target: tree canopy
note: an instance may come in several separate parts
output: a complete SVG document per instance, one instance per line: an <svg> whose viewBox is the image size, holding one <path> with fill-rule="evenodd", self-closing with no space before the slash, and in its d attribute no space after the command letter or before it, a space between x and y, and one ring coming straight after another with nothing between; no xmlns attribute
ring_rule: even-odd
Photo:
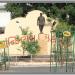
<svg viewBox="0 0 75 75"><path fill-rule="evenodd" d="M12 18L14 18L20 16L25 16L27 13L28 12L32 10L40 10L44 12L46 14L47 14L48 17L51 17L56 18L56 17L62 20L66 21L66 16L68 13L69 17L69 21L67 21L71 24L75 24L75 20L74 22L75 18L75 4L73 3L7 3L6 8L6 10L11 12L12 14Z"/></svg>

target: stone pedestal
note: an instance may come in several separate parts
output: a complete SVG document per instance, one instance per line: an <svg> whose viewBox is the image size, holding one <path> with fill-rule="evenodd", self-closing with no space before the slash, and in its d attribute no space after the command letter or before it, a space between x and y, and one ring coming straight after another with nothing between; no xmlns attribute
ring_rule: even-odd
<svg viewBox="0 0 75 75"><path fill-rule="evenodd" d="M38 54L39 55L48 55L48 39L46 34L39 34L38 37L38 41L40 46L40 50Z"/></svg>

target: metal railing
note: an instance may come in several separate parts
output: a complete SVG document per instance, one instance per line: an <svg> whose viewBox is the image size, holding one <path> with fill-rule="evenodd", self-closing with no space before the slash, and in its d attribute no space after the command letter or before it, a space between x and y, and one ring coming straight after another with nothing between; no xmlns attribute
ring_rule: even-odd
<svg viewBox="0 0 75 75"><path fill-rule="evenodd" d="M50 57L50 71L54 70L52 69L53 67L54 64L54 66L55 71L58 71L58 67L60 70L61 68L65 68L65 71L68 72L70 67L70 71L74 72L75 68L75 31L66 31L66 34L64 30L63 32L61 31L62 32L55 31L51 31L51 44L50 43L51 47L51 48L50 52L51 50L50 54L51 52ZM52 38L54 38L52 36L55 35L56 39L55 37L55 41L54 43ZM51 63L55 63L53 64ZM59 67L60 65L60 69Z"/></svg>

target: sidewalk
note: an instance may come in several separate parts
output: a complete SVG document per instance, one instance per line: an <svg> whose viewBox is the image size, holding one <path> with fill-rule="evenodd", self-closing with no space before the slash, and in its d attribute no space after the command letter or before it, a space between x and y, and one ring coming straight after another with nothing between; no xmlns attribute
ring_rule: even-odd
<svg viewBox="0 0 75 75"><path fill-rule="evenodd" d="M22 62L10 62L10 67L45 67L56 66L56 62L52 62L50 65L50 62L32 62L34 61L30 62L26 62L20 61ZM60 65L62 64L61 63L57 63L57 66L62 66L62 65L65 66L66 66L66 62L64 62L64 64ZM70 64L72 64L72 62L67 63Z"/></svg>
<svg viewBox="0 0 75 75"><path fill-rule="evenodd" d="M63 72L67 73L75 73L75 64L72 66L72 63L69 63L67 66L68 66L67 68L65 63L64 63L62 67L61 64L58 63L57 65L58 65L56 68L56 63L55 62L51 63L51 67L50 64L50 62L24 62L20 61L22 62L10 62L10 65L8 70L7 70L2 71L1 69L0 73L11 74L9 73L14 74L18 74L16 73L22 74L20 73L24 74L27 73L25 74L29 73L27 74L36 73L55 73L53 72L58 73L65 73ZM69 72L66 72L66 68L67 70ZM72 71L73 68L73 72ZM50 71L50 69L51 69L51 70ZM73 66L74 66L74 67L73 67Z"/></svg>
<svg viewBox="0 0 75 75"><path fill-rule="evenodd" d="M10 67L50 67L50 62L10 62Z"/></svg>

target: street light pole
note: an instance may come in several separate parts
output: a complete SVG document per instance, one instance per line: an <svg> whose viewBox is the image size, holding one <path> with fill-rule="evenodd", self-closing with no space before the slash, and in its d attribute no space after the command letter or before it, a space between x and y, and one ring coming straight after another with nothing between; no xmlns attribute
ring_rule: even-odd
<svg viewBox="0 0 75 75"><path fill-rule="evenodd" d="M66 19L68 23L69 20L69 16L70 18L69 14L66 14Z"/></svg>

